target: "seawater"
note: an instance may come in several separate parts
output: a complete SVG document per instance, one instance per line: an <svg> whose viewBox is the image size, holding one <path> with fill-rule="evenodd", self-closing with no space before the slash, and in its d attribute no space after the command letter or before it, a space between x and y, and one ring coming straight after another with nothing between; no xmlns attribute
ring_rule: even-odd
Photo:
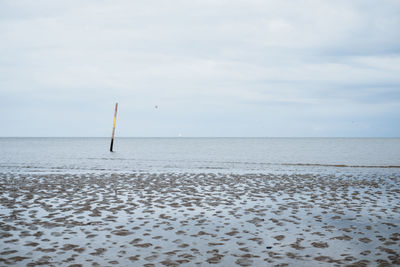
<svg viewBox="0 0 400 267"><path fill-rule="evenodd" d="M107 172L196 172L231 173L341 173L363 172L374 173L400 173L400 138L116 138L114 145L114 153L109 152L110 138L0 138L0 172L5 173L27 172L32 173L69 173L82 172L86 173Z"/></svg>

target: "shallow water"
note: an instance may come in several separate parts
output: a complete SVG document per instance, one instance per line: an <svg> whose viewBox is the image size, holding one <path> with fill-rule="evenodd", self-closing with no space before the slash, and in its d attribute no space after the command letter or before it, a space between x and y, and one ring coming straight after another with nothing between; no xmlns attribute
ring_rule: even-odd
<svg viewBox="0 0 400 267"><path fill-rule="evenodd" d="M0 172L56 172L60 173L79 172L200 172L246 173L250 172L265 173L280 173L316 172L320 173L351 172L387 172L391 173L400 171L400 138L394 138L117 138L115 142L114 153L109 152L109 138L0 138Z"/></svg>

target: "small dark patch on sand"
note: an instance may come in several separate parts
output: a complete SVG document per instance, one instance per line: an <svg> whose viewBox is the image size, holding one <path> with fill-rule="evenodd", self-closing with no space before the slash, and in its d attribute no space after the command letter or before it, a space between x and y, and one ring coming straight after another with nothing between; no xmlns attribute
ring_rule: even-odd
<svg viewBox="0 0 400 267"><path fill-rule="evenodd" d="M314 247L319 248L325 248L329 247L328 243L326 242L313 242L311 243Z"/></svg>
<svg viewBox="0 0 400 267"><path fill-rule="evenodd" d="M363 238L359 238L358 240L364 243L370 243L372 240L368 238L364 237Z"/></svg>
<svg viewBox="0 0 400 267"><path fill-rule="evenodd" d="M96 248L94 252L90 253L90 255L97 256L98 256L104 253L106 250L105 248Z"/></svg>
<svg viewBox="0 0 400 267"><path fill-rule="evenodd" d="M248 258L240 258L236 260L235 263L240 266L252 266L253 264L253 260L252 260Z"/></svg>
<svg viewBox="0 0 400 267"><path fill-rule="evenodd" d="M283 240L285 237L284 235L276 235L278 236L274 236L273 238L279 241Z"/></svg>
<svg viewBox="0 0 400 267"><path fill-rule="evenodd" d="M140 255L134 255L136 256L131 256L130 255L129 260L134 261L138 261L140 257Z"/></svg>
<svg viewBox="0 0 400 267"><path fill-rule="evenodd" d="M329 239L334 240L343 240L348 241L353 239L353 238L347 235L342 235L344 236L337 236Z"/></svg>
<svg viewBox="0 0 400 267"><path fill-rule="evenodd" d="M175 261L173 261L169 259L165 260L160 262L160 263L165 266L171 267L175 267L179 265L179 263Z"/></svg>
<svg viewBox="0 0 400 267"><path fill-rule="evenodd" d="M225 256L221 254L216 254L212 257L207 259L206 261L210 264L216 264L220 263L221 259Z"/></svg>
<svg viewBox="0 0 400 267"><path fill-rule="evenodd" d="M112 233L119 236L125 236L133 234L133 232L125 230L116 230L118 231L113 231Z"/></svg>
<svg viewBox="0 0 400 267"><path fill-rule="evenodd" d="M16 250L10 250L1 252L0 251L0 255L6 255L13 254L19 252Z"/></svg>

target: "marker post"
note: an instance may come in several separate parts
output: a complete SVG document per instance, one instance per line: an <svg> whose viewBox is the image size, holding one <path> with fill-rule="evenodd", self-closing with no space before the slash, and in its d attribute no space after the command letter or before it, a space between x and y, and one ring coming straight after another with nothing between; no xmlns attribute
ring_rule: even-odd
<svg viewBox="0 0 400 267"><path fill-rule="evenodd" d="M115 111L113 123L113 127L111 141L110 148L110 152L113 152L114 135L115 133L116 117L117 115L118 103L116 103L115 106Z"/></svg>

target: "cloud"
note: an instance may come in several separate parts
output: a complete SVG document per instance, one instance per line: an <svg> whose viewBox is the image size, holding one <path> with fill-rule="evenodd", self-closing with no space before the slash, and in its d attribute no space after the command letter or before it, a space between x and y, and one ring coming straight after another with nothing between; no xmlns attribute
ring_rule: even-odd
<svg viewBox="0 0 400 267"><path fill-rule="evenodd" d="M82 135L108 135L107 122L97 118L91 129L103 129L96 132L84 126L96 112L107 118L107 106L118 100L123 110L131 117L121 117L120 132L127 136L144 136L172 135L185 131L197 136L220 135L224 136L319 135L369 135L365 128L348 133L346 121L361 117L370 126L386 120L387 126L384 132L370 131L370 135L399 136L400 129L392 124L399 115L400 18L400 5L398 1L232 1L120 1L1 1L0 9L0 49L2 53L0 60L0 111L18 114L18 119L8 118L9 129L0 130L0 135L41 135L28 121L39 121L34 115L59 127L49 130L50 135L71 135L53 114L76 114L84 120L78 125L73 122L63 124L72 129L79 128ZM154 104L160 104L161 112L152 113ZM275 125L273 130L260 124ZM194 117L200 126L189 122ZM163 125L162 130L149 124ZM234 124L246 125L239 130ZM317 125L331 123L331 127Z"/></svg>

